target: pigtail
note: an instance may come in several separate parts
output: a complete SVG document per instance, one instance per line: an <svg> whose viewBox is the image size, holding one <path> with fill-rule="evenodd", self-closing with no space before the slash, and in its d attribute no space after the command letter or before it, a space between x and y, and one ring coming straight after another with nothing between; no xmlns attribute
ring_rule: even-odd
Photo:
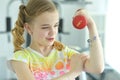
<svg viewBox="0 0 120 80"><path fill-rule="evenodd" d="M57 41L55 41L53 45L53 47L59 51L62 51L65 47L61 42Z"/></svg>
<svg viewBox="0 0 120 80"><path fill-rule="evenodd" d="M20 50L24 48L20 46L25 42L23 35L24 33L24 27L25 19L24 12L25 6L23 5L22 4L19 8L19 13L17 21L16 21L14 29L12 30L13 40L14 48L14 52Z"/></svg>

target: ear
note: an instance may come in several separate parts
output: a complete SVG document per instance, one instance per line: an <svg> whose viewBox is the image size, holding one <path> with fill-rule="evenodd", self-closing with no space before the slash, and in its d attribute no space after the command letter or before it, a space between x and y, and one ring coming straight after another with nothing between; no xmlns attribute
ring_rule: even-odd
<svg viewBox="0 0 120 80"><path fill-rule="evenodd" d="M29 35L32 35L32 30L29 24L27 23L25 23L24 26L25 29Z"/></svg>

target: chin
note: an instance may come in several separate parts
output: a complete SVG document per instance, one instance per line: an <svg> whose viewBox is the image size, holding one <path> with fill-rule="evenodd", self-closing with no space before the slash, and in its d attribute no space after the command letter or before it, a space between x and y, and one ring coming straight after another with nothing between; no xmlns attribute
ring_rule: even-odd
<svg viewBox="0 0 120 80"><path fill-rule="evenodd" d="M48 42L48 46L52 46L54 44L54 40L53 42Z"/></svg>

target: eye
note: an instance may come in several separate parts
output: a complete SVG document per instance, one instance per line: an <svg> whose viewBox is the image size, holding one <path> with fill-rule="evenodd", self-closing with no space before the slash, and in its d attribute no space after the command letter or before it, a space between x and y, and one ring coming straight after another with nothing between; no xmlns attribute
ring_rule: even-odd
<svg viewBox="0 0 120 80"><path fill-rule="evenodd" d="M55 25L54 27L59 27L59 25Z"/></svg>
<svg viewBox="0 0 120 80"><path fill-rule="evenodd" d="M54 28L55 27L59 27L59 23L55 24Z"/></svg>
<svg viewBox="0 0 120 80"><path fill-rule="evenodd" d="M47 27L43 27L40 29L48 29L50 27L45 26Z"/></svg>

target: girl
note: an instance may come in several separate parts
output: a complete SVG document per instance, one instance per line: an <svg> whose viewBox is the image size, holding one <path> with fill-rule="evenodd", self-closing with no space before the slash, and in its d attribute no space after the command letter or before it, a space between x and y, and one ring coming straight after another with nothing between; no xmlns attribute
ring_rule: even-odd
<svg viewBox="0 0 120 80"><path fill-rule="evenodd" d="M26 6L21 4L18 17L16 24L12 32L14 40L14 54L12 60L10 60L13 69L17 76L18 80L74 80L79 74L80 76L81 71L85 71L93 73L100 73L103 71L104 67L103 54L103 50L101 44L96 27L96 25L93 19L88 15L84 9L80 9L76 11L75 16L77 15L81 15L85 16L86 19L89 32L90 42L90 54L88 55L82 54L76 51L71 49L59 42L55 40L55 38L58 32L59 18L59 14L55 6L51 0L29 0L29 1ZM22 45L25 41L23 37L24 29L28 32L31 37L31 42L30 44L27 48L23 48Z"/></svg>

